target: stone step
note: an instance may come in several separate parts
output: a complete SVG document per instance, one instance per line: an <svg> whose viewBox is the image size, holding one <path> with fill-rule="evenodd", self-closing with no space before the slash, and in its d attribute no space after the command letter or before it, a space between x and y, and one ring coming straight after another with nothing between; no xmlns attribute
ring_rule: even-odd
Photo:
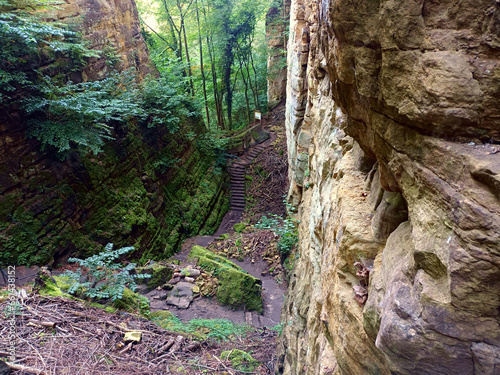
<svg viewBox="0 0 500 375"><path fill-rule="evenodd" d="M239 165L233 165L229 168L232 170L244 170L245 168L245 166L241 164L237 164Z"/></svg>
<svg viewBox="0 0 500 375"><path fill-rule="evenodd" d="M236 204L240 204L244 205L245 204L245 200L244 197L232 197L230 200L231 205Z"/></svg>

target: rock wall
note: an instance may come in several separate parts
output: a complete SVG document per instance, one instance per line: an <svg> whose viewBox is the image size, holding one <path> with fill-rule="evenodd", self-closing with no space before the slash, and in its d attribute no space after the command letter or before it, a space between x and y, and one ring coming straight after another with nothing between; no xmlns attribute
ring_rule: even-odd
<svg viewBox="0 0 500 375"><path fill-rule="evenodd" d="M281 0L272 4L266 16L266 38L269 49L267 66L268 70L268 78L267 82L268 86L267 92L268 100L268 107L272 108L286 98L287 69L285 64L286 60L286 52L288 36L288 27L290 16L290 8L291 0Z"/></svg>
<svg viewBox="0 0 500 375"><path fill-rule="evenodd" d="M105 51L105 55L101 58L95 58L90 61L82 72L78 72L73 75L72 79L76 81L84 80L86 81L101 78L110 70L110 61L116 62L114 67L123 70L134 68L140 80L149 74L158 74L150 59L148 48L141 34L138 11L134 0L118 0L114 1L104 0L64 0L63 4L47 12L47 21L60 21L70 25L81 33L82 37L88 42L89 48Z"/></svg>
<svg viewBox="0 0 500 375"><path fill-rule="evenodd" d="M227 175L218 166L208 140L197 142L186 134L190 132L201 135L206 131L200 119L186 120L175 135L160 127L151 128L146 124L132 120L125 124L112 124L114 140L107 142L102 153L96 155L73 152L62 161L54 150L42 150L39 141L26 138L26 126L16 111L0 107L0 264L56 264L71 255L86 256L102 250L102 246L111 241L117 246L135 246L136 252L131 256L145 260L169 257L180 248L181 241L188 236L200 233L213 233L229 206L226 191L229 183ZM117 66L120 70L135 67L140 78L156 71L150 64L147 48L139 32L139 25L134 0L71 2L47 17L77 24L94 47L105 47L109 42L121 58ZM75 79L93 79L104 75L109 67L103 61L95 59Z"/></svg>
<svg viewBox="0 0 500 375"><path fill-rule="evenodd" d="M499 42L500 6L494 1L430 1L292 0L288 64L287 128L291 182L290 201L297 206L300 222L298 255L282 315L284 326L279 349L278 374L500 374L500 119L500 46Z"/></svg>

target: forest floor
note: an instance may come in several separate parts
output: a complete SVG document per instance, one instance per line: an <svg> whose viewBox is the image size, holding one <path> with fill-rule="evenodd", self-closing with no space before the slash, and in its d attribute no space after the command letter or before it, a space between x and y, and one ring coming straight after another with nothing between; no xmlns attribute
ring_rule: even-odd
<svg viewBox="0 0 500 375"><path fill-rule="evenodd" d="M14 315L0 320L0 359L9 357L9 324L14 318L16 327L16 365L10 367L15 374L227 374L273 374L275 358L275 341L279 331L279 316L286 285L286 276L277 247L277 237L272 231L259 229L253 226L263 215L274 214L283 216L287 213L282 200L288 189L286 142L284 124L284 105L282 104L263 117L263 128L274 135L257 156L253 155L245 169L245 202L243 211L230 211L215 236L200 236L186 240L177 258L184 262L191 247L198 244L227 257L263 282L263 314L250 313L242 310L234 310L217 303L215 298L196 297L188 309L168 308L180 321L173 327L162 328L152 321L138 315L120 312L109 313L86 302L59 297L50 297L28 292L26 298L20 298L19 308ZM166 310L165 299L150 297L151 311ZM124 340L124 335L131 331L141 332L140 342ZM5 315L8 304L5 291L0 296L0 314ZM234 223L244 222L246 227L240 234L232 229ZM9 373L2 366L4 362L0 361L0 374ZM238 325L224 323L224 318ZM244 158L249 151L239 157Z"/></svg>

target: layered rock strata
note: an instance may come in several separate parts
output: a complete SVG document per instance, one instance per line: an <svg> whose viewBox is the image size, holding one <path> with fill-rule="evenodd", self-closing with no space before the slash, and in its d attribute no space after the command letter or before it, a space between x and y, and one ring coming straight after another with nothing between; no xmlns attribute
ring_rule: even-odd
<svg viewBox="0 0 500 375"><path fill-rule="evenodd" d="M282 315L284 330L280 345L277 372L287 374L496 374L500 372L500 199L500 84L499 5L492 1L348 1L342 0L322 1L293 0L292 5L288 65L287 129L291 180L290 201L297 206L300 226L299 252Z"/></svg>

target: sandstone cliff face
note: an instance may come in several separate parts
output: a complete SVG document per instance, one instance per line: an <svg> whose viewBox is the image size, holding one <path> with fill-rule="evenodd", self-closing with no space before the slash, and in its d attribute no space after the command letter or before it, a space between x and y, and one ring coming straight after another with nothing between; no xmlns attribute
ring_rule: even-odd
<svg viewBox="0 0 500 375"><path fill-rule="evenodd" d="M151 128L134 120L121 124L115 123L112 135L115 139L106 143L103 153L97 155L72 152L62 161L54 150L42 150L39 142L26 137L26 125L15 110L7 110L0 105L0 264L11 265L58 263L70 255L85 256L100 251L107 242L114 242L115 248L134 245L137 251L131 255L144 260L169 257L179 248L182 240L188 236L200 233L212 233L218 226L229 204L226 194L228 175L217 170L214 156L201 152L198 144L184 134L190 131L201 134L205 131L200 119L191 119L189 123L180 124L182 130L174 134L161 127ZM135 66L139 79L155 71L150 62L147 48L139 32L139 23L134 1L78 0L67 4L47 17L76 24L93 47L115 46L120 60L116 67L122 70ZM109 68L103 60L92 60L83 72L71 78L75 81L102 77ZM49 65L41 68L51 69Z"/></svg>
<svg viewBox="0 0 500 375"><path fill-rule="evenodd" d="M139 16L136 5L134 0L119 0L115 1L101 0L65 0L64 4L48 13L48 18L70 24L82 34L83 38L89 42L89 48L101 50L116 56L116 69L125 70L134 67L138 77L142 79L148 74L156 74L156 70L150 61L148 49L140 32ZM103 77L110 67L106 65L105 58L91 60L82 73L82 77L72 77L73 79L94 80Z"/></svg>
<svg viewBox="0 0 500 375"><path fill-rule="evenodd" d="M268 87L267 91L268 101L268 107L272 108L286 98L286 93L287 71L285 66L287 42L288 28L290 12L290 6L291 0L283 0L271 6L266 16L266 37L269 48L268 57Z"/></svg>
<svg viewBox="0 0 500 375"><path fill-rule="evenodd" d="M279 354L278 373L291 374L500 374L500 146L500 46L498 36L500 5L493 1L331 1L293 0L292 5L288 65L287 127L291 181L290 200L299 207L300 230L299 253L282 317L285 324ZM356 261L370 271L368 286L362 276L356 276Z"/></svg>

